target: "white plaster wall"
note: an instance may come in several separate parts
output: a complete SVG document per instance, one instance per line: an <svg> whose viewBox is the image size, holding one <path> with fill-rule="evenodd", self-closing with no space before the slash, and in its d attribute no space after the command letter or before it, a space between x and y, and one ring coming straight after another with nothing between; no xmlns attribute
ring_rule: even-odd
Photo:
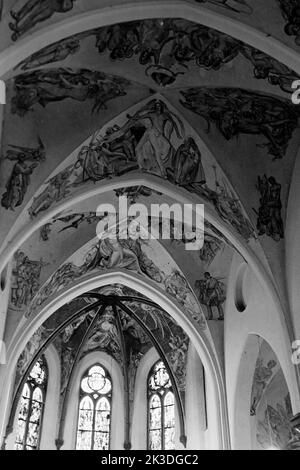
<svg viewBox="0 0 300 470"><path fill-rule="evenodd" d="M156 350L153 348L145 354L139 365L136 376L136 382L134 398L134 404L132 420L132 449L137 450L143 450L147 449L147 381L149 373L152 367L160 358Z"/></svg>
<svg viewBox="0 0 300 470"><path fill-rule="evenodd" d="M300 250L299 246L300 234L300 154L299 150L295 164L290 191L287 213L285 240L286 248L286 269L287 285L289 297L291 312L293 320L295 333L295 339L300 339L300 311L299 313L300 302Z"/></svg>
<svg viewBox="0 0 300 470"><path fill-rule="evenodd" d="M186 398L185 402L186 418L187 449L196 450L205 450L205 437L208 431L207 428L206 406L205 399L206 399L204 391L205 383L203 365L193 345L190 342L188 356L186 378Z"/></svg>
<svg viewBox="0 0 300 470"><path fill-rule="evenodd" d="M299 395L295 370L291 360L292 349L291 344L282 315L268 290L261 286L253 272L247 268L243 284L243 295L247 308L243 313L239 312L235 305L235 294L236 280L241 264L245 262L236 254L232 263L228 287L225 320L225 367L228 409L233 449L249 449L250 437L250 397L255 363L254 354L245 358L245 350L247 346L248 338L252 334L260 336L267 341L277 356L285 376L290 393L294 413L299 412L300 408Z"/></svg>

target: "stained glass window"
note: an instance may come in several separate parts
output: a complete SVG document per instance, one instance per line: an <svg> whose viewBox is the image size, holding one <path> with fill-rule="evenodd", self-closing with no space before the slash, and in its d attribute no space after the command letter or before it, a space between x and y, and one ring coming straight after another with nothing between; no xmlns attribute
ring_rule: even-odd
<svg viewBox="0 0 300 470"><path fill-rule="evenodd" d="M76 450L109 450L110 446L111 409L112 391L112 381L107 371L101 365L95 365L89 369L82 379L81 383L77 436Z"/></svg>
<svg viewBox="0 0 300 470"><path fill-rule="evenodd" d="M175 449L175 401L170 378L162 361L159 361L152 369L148 378L148 448L151 450L171 450Z"/></svg>
<svg viewBox="0 0 300 470"><path fill-rule="evenodd" d="M20 401L15 448L17 450L39 450L42 425L48 378L48 370L46 361L44 357L43 357L36 362L23 388L22 395Z"/></svg>

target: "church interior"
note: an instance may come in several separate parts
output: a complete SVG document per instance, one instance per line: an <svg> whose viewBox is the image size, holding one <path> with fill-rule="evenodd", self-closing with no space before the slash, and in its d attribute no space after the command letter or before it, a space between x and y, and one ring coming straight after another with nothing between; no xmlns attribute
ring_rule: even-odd
<svg viewBox="0 0 300 470"><path fill-rule="evenodd" d="M300 0L6 0L0 2L0 76L6 102L0 105L0 444L1 450L154 450L300 450L300 252L298 242L300 235L300 107L292 99L297 81L300 88ZM152 206L204 206L203 239L198 249L189 250L190 234L179 232L171 212L159 218L158 225L170 227L170 238L145 238L141 229L132 237L124 237L124 219L117 219L115 238L108 236L110 211L99 212L99 207L119 207L119 201L148 209L146 232L154 220Z"/></svg>

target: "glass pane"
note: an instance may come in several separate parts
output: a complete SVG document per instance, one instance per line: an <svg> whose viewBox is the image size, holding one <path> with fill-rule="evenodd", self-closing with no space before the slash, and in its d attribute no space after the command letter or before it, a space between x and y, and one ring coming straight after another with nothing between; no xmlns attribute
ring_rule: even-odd
<svg viewBox="0 0 300 470"><path fill-rule="evenodd" d="M109 450L110 436L111 408L111 404L110 400L112 388L112 384L108 374L100 365L96 365L90 368L81 382L81 389L86 395L80 400L77 439L76 449L80 450Z"/></svg>
<svg viewBox="0 0 300 470"><path fill-rule="evenodd" d="M26 425L25 421L20 420L19 419L18 424L16 439L16 443L18 444L22 444L23 447L25 436Z"/></svg>
<svg viewBox="0 0 300 470"><path fill-rule="evenodd" d="M152 450L162 450L161 437L161 430L155 430L149 432L149 449Z"/></svg>
<svg viewBox="0 0 300 470"><path fill-rule="evenodd" d="M166 396L164 402L164 424L165 428L168 428L175 427L175 413L174 398L173 393L169 392Z"/></svg>
<svg viewBox="0 0 300 470"><path fill-rule="evenodd" d="M20 403L20 407L17 432L16 433L16 442L15 449L20 450L37 450L39 445L42 417L44 402L44 397L46 392L47 382L47 366L44 358L37 361L30 374L27 382L24 386Z"/></svg>
<svg viewBox="0 0 300 470"><path fill-rule="evenodd" d="M30 377L34 379L37 384L41 385L45 383L46 381L46 371L44 362L41 358L35 365L32 370L30 374Z"/></svg>
<svg viewBox="0 0 300 470"><path fill-rule="evenodd" d="M106 375L105 371L101 366L97 365L95 366L93 366L89 371L88 375L90 376L94 374L99 374L105 377Z"/></svg>
<svg viewBox="0 0 300 470"><path fill-rule="evenodd" d="M169 450L175 448L175 398L172 389L172 383L163 362L159 361L152 369L148 381L148 389L149 403L148 416L149 448L153 450Z"/></svg>
<svg viewBox="0 0 300 470"><path fill-rule="evenodd" d="M33 400L38 401L36 402L42 403L43 401L43 394L40 388L36 388L33 393Z"/></svg>
<svg viewBox="0 0 300 470"><path fill-rule="evenodd" d="M94 450L109 450L109 433L107 433L95 432L94 439Z"/></svg>
<svg viewBox="0 0 300 470"><path fill-rule="evenodd" d="M41 420L42 410L42 403L41 403L34 401L33 400L31 410L31 414L29 418L30 422L34 423L39 424L40 420Z"/></svg>
<svg viewBox="0 0 300 470"><path fill-rule="evenodd" d="M162 420L161 403L160 398L156 395L151 398L150 404L149 419L149 429L152 430L157 429L161 429L162 425Z"/></svg>
<svg viewBox="0 0 300 470"><path fill-rule="evenodd" d="M37 448L39 437L39 429L38 425L33 423L29 423L28 428L28 432L26 442L27 446L34 447L32 448Z"/></svg>
<svg viewBox="0 0 300 470"><path fill-rule="evenodd" d="M149 380L149 385L150 389L157 391L159 388L171 388L171 384L169 376L163 363L164 362L159 362L154 366L152 375L151 376Z"/></svg>
<svg viewBox="0 0 300 470"><path fill-rule="evenodd" d="M165 429L165 449L163 450L174 450L175 448L175 429L173 428L169 428Z"/></svg>
<svg viewBox="0 0 300 470"><path fill-rule="evenodd" d="M92 431L93 429L94 406L92 400L88 397L84 397L81 402L80 407L78 424L78 428L79 430Z"/></svg>
<svg viewBox="0 0 300 470"><path fill-rule="evenodd" d="M77 441L76 450L92 450L92 432L90 431L78 431L77 436Z"/></svg>
<svg viewBox="0 0 300 470"><path fill-rule="evenodd" d="M81 383L81 388L83 392L89 394L93 392L93 390L89 387L88 383L88 379L87 377L83 379Z"/></svg>
<svg viewBox="0 0 300 470"><path fill-rule="evenodd" d="M30 398L30 389L27 383L24 386L23 390L22 395L24 398Z"/></svg>
<svg viewBox="0 0 300 470"><path fill-rule="evenodd" d="M109 401L105 398L101 398L98 402L97 404L97 408L95 420L95 430L97 431L109 433L110 429L110 405Z"/></svg>
<svg viewBox="0 0 300 470"><path fill-rule="evenodd" d="M19 415L19 419L25 420L26 421L28 415L29 403L29 399L27 398L21 398L20 408Z"/></svg>
<svg viewBox="0 0 300 470"><path fill-rule="evenodd" d="M110 403L108 399L104 397L102 397L98 400L96 408L98 412L99 411L110 411Z"/></svg>

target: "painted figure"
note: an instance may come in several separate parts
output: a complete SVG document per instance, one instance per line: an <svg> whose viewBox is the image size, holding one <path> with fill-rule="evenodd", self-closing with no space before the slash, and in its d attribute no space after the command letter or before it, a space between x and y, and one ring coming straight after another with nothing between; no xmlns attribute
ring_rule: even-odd
<svg viewBox="0 0 300 470"><path fill-rule="evenodd" d="M282 208L281 195L281 186L274 177L268 177L266 175L258 178L258 182L256 187L261 196L260 201L260 207L258 213L254 210L258 217L257 222L258 235L265 235L272 237L275 241L279 241L284 238L284 226L281 213Z"/></svg>
<svg viewBox="0 0 300 470"><path fill-rule="evenodd" d="M300 46L300 0L276 0L279 4L282 14L286 21L287 22L284 29L286 34L289 36L294 36L296 45Z"/></svg>
<svg viewBox="0 0 300 470"><path fill-rule="evenodd" d="M218 253L221 249L223 245L221 241L214 237L212 237L207 234L205 234L205 239L203 247L200 251L199 254L200 259L208 266L212 263Z"/></svg>
<svg viewBox="0 0 300 470"><path fill-rule="evenodd" d="M282 91L289 93L293 92L291 85L295 80L299 80L299 76L286 66L275 59L256 49L251 47L244 44L241 50L241 52L247 60L248 60L253 64L254 68L254 77L257 79L268 79L269 83L273 85L278 85Z"/></svg>
<svg viewBox="0 0 300 470"><path fill-rule="evenodd" d="M15 41L32 29L35 26L39 23L51 18L56 13L66 13L72 10L74 5L75 0L28 0L19 11L11 11L11 15L14 21L9 24L10 29L14 31L12 36L12 40Z"/></svg>
<svg viewBox="0 0 300 470"><path fill-rule="evenodd" d="M164 103L160 100L153 100L133 116L128 116L129 121L126 125L125 129L138 125L145 127L145 133L137 145L136 150L137 161L141 171L157 173L167 180L168 174L168 170L172 169L172 160L175 154L175 150L171 142L171 138L174 132L179 140L182 138L184 133L184 127L182 121L170 111L169 111Z"/></svg>
<svg viewBox="0 0 300 470"><path fill-rule="evenodd" d="M124 79L107 75L100 72L83 69L76 70L66 69L58 68L60 69L48 69L38 70L17 76L15 80L15 96L12 97L11 104L11 110L13 114L17 114L22 117L37 104L44 108L50 103L63 101L67 99L71 99L80 102L84 102L91 99L93 102L92 112L98 112L102 109L106 109L106 103L114 98L126 95L124 87L129 85L128 81Z"/></svg>
<svg viewBox="0 0 300 470"><path fill-rule="evenodd" d="M7 151L6 159L16 162L12 170L11 175L6 185L6 191L2 197L1 203L4 208L13 210L22 205L25 196L30 183L30 177L38 166L40 162L45 161L46 157L45 148L40 138L39 141L39 147L35 148L30 148L10 145L10 150Z"/></svg>
<svg viewBox="0 0 300 470"><path fill-rule="evenodd" d="M104 140L100 142L93 142L88 146L82 147L75 167L81 166L83 171L82 176L82 181L86 181L90 180L95 181L101 180L105 178L110 178L117 175L119 165L122 161L128 162L128 156L122 151L122 147L119 147L120 151L117 150L119 146L112 146L106 141Z"/></svg>
<svg viewBox="0 0 300 470"><path fill-rule="evenodd" d="M32 219L41 213L49 209L53 203L58 202L65 198L69 194L69 190L70 184L69 179L70 175L73 170L73 167L67 168L57 175L53 177L47 182L47 186L43 192L33 200L33 202L29 210L29 214Z"/></svg>
<svg viewBox="0 0 300 470"><path fill-rule="evenodd" d="M28 70L52 63L63 61L71 55L76 54L80 49L80 40L75 37L73 38L65 39L57 43L51 45L34 54L20 64L21 70Z"/></svg>
<svg viewBox="0 0 300 470"><path fill-rule="evenodd" d="M43 267L47 265L42 259L39 261L32 261L22 252L19 250L15 256L15 267L13 270L14 280L11 295L11 301L13 305L19 309L28 305L38 291L39 287L41 271Z"/></svg>
<svg viewBox="0 0 300 470"><path fill-rule="evenodd" d="M175 154L173 162L174 174L174 179L176 184L183 185L191 183L205 184L206 180L204 169L201 161L202 157L196 143L192 137L188 137L183 144L179 146Z"/></svg>
<svg viewBox="0 0 300 470"><path fill-rule="evenodd" d="M253 387L252 394L252 401L251 406L250 413L253 417L256 413L256 410L259 404L265 390L267 386L270 382L274 375L274 369L277 365L276 360L270 360L265 367L262 359L258 359L256 366L254 377Z"/></svg>
<svg viewBox="0 0 300 470"><path fill-rule="evenodd" d="M267 142L259 146L267 148L268 154L272 155L274 160L284 158L289 142L293 135L294 130L298 127L298 123L300 112L293 104L284 100L267 95L239 89L227 88L217 88L213 89L197 88L190 88L189 90L180 92L185 99L180 102L186 108L201 116L206 120L208 128L207 133L211 128L211 122L214 122L217 127L224 137L228 141L242 134L253 135L261 135L265 137Z"/></svg>
<svg viewBox="0 0 300 470"><path fill-rule="evenodd" d="M208 311L208 320L213 320L213 307L217 307L220 322L224 320L223 304L226 300L226 288L224 284L219 280L213 277L207 271L204 275L204 279L196 282L196 287L199 292L199 299L200 303L206 306Z"/></svg>

